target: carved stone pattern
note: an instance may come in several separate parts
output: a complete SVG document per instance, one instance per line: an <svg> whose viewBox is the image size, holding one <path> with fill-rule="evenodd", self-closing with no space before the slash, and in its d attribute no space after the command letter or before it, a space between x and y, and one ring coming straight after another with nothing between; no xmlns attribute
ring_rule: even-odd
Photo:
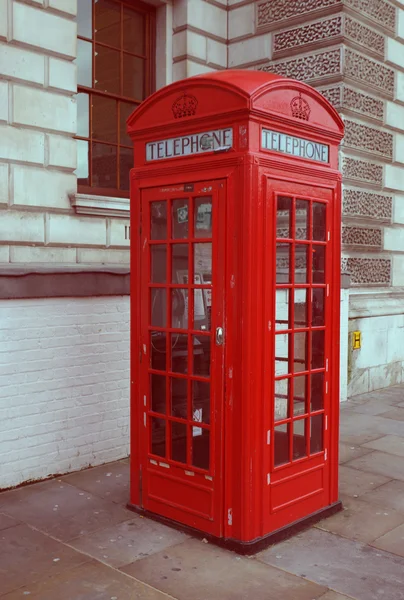
<svg viewBox="0 0 404 600"><path fill-rule="evenodd" d="M278 21L283 20L316 10L342 4L342 0L286 0L268 0L258 5L258 27L264 26Z"/></svg>
<svg viewBox="0 0 404 600"><path fill-rule="evenodd" d="M327 20L326 20L302 27L291 29L275 35L274 42L274 51L284 50L294 48L302 45L316 42L342 34L342 17L340 16Z"/></svg>
<svg viewBox="0 0 404 600"><path fill-rule="evenodd" d="M345 55L345 75L356 79L368 84L370 83L393 96L394 92L394 70L386 67L374 61L347 49Z"/></svg>
<svg viewBox="0 0 404 600"><path fill-rule="evenodd" d="M322 95L335 107L341 107L341 88L339 87L330 87L332 88L327 88L319 90Z"/></svg>
<svg viewBox="0 0 404 600"><path fill-rule="evenodd" d="M344 0L346 5L367 16L378 23L394 31L395 29L395 7L384 0Z"/></svg>
<svg viewBox="0 0 404 600"><path fill-rule="evenodd" d="M345 35L349 38L361 45L373 50L377 52L384 57L385 47L385 41L384 36L378 33L356 21L349 18L345 19Z"/></svg>
<svg viewBox="0 0 404 600"><path fill-rule="evenodd" d="M354 110L360 113L382 120L384 115L384 105L383 101L372 97L352 89L344 87L343 92L343 106Z"/></svg>
<svg viewBox="0 0 404 600"><path fill-rule="evenodd" d="M344 145L366 150L373 153L382 155L391 159L393 155L393 135L387 132L378 130L370 127L347 120L345 123Z"/></svg>
<svg viewBox="0 0 404 600"><path fill-rule="evenodd" d="M267 66L259 68L263 71L267 71L302 81L306 81L329 75L341 73L341 54L339 49L331 51L277 63L273 63Z"/></svg>
<svg viewBox="0 0 404 600"><path fill-rule="evenodd" d="M381 247L382 241L381 229L377 229L357 227L342 227L342 243L349 245L357 245L364 246Z"/></svg>
<svg viewBox="0 0 404 600"><path fill-rule="evenodd" d="M343 193L343 214L378 219L391 220L392 214L392 204L393 200L392 196L383 196L379 194L357 190L345 189Z"/></svg>
<svg viewBox="0 0 404 600"><path fill-rule="evenodd" d="M347 258L344 272L351 274L351 282L354 284L390 284L391 272L391 261L388 259L362 258L356 257L354 258Z"/></svg>
<svg viewBox="0 0 404 600"><path fill-rule="evenodd" d="M347 157L343 157L342 172L344 177L356 179L370 182L382 185L383 171L383 166Z"/></svg>

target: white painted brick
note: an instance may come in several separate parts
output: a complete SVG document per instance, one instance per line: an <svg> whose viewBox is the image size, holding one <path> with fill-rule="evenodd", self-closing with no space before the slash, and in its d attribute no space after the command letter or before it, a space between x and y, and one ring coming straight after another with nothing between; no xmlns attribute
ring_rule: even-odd
<svg viewBox="0 0 404 600"><path fill-rule="evenodd" d="M395 166L391 165L385 165L384 170L384 187L388 189L404 192L404 167Z"/></svg>
<svg viewBox="0 0 404 600"><path fill-rule="evenodd" d="M48 218L48 243L55 244L93 245L102 246L106 246L106 220L97 218L88 218L76 216L50 214Z"/></svg>
<svg viewBox="0 0 404 600"><path fill-rule="evenodd" d="M112 246L130 247L130 240L125 238L125 227L128 227L129 223L128 219L111 219L109 229L109 244Z"/></svg>
<svg viewBox="0 0 404 600"><path fill-rule="evenodd" d="M398 101L404 102L404 73L397 71L395 75L396 77L395 93L395 97Z"/></svg>
<svg viewBox="0 0 404 600"><path fill-rule="evenodd" d="M404 286L404 256L393 256L392 265L392 286Z"/></svg>
<svg viewBox="0 0 404 600"><path fill-rule="evenodd" d="M229 67L237 67L246 64L255 62L264 59L271 59L271 34L265 34L230 44L228 47L229 57Z"/></svg>
<svg viewBox="0 0 404 600"><path fill-rule="evenodd" d="M72 248L59 248L41 247L19 246L11 246L10 253L10 262L15 263L64 263L76 263L76 249Z"/></svg>
<svg viewBox="0 0 404 600"><path fill-rule="evenodd" d="M0 159L31 162L31 163L44 164L44 134L40 132L24 129L19 129L9 126L0 126Z"/></svg>
<svg viewBox="0 0 404 600"><path fill-rule="evenodd" d="M8 164L1 163L0 166L0 204L4 205L8 205L9 191L9 169Z"/></svg>
<svg viewBox="0 0 404 600"><path fill-rule="evenodd" d="M255 34L255 4L248 4L230 11L228 14L229 40L240 37Z"/></svg>
<svg viewBox="0 0 404 600"><path fill-rule="evenodd" d="M14 205L37 207L49 207L63 209L71 209L69 194L75 193L77 188L77 181L75 175L20 165L12 166L13 187L14 193L12 200Z"/></svg>
<svg viewBox="0 0 404 600"><path fill-rule="evenodd" d="M14 123L25 125L56 131L71 133L75 133L77 125L77 113L76 100L73 98L19 85L14 85Z"/></svg>
<svg viewBox="0 0 404 600"><path fill-rule="evenodd" d="M5 242L11 242L16 243L21 242L44 243L44 215L17 211L2 211L0 222L0 241Z"/></svg>
<svg viewBox="0 0 404 600"><path fill-rule="evenodd" d="M396 223L404 224L404 193L403 195L399 194L395 194L394 198L393 207L393 222Z"/></svg>
<svg viewBox="0 0 404 600"><path fill-rule="evenodd" d="M227 67L227 45L223 43L207 38L207 61L208 65L212 64L224 67Z"/></svg>
<svg viewBox="0 0 404 600"><path fill-rule="evenodd" d="M404 107L397 104L393 102L386 102L386 115L385 120L386 124L397 129L404 130Z"/></svg>
<svg viewBox="0 0 404 600"><path fill-rule="evenodd" d="M387 38L386 53L386 62L404 68L404 46L401 42L394 40L390 38Z"/></svg>
<svg viewBox="0 0 404 600"><path fill-rule="evenodd" d="M61 167L74 170L77 166L77 151L76 140L72 138L63 136L49 134L47 135L48 147L48 161L49 166L57 167Z"/></svg>
<svg viewBox="0 0 404 600"><path fill-rule="evenodd" d="M129 265L130 259L130 254L129 250L100 249L78 249L78 262L80 263L117 264L124 265Z"/></svg>
<svg viewBox="0 0 404 600"><path fill-rule="evenodd" d="M5 81L0 81L0 121L7 122L8 120L8 83ZM1 144L1 139L0 142Z"/></svg>
<svg viewBox="0 0 404 600"><path fill-rule="evenodd" d="M188 55L205 61L207 56L207 49L206 51L207 42L206 37L191 31L185 30L173 35L173 58Z"/></svg>
<svg viewBox="0 0 404 600"><path fill-rule="evenodd" d="M49 87L73 92L77 93L77 66L72 62L51 57L49 59Z"/></svg>
<svg viewBox="0 0 404 600"><path fill-rule="evenodd" d="M76 57L77 40L77 27L75 22L36 8L14 1L13 4L13 39L19 42L54 52L58 54L74 58Z"/></svg>
<svg viewBox="0 0 404 600"><path fill-rule="evenodd" d="M49 7L56 10L75 16L77 13L77 0L49 0Z"/></svg>
<svg viewBox="0 0 404 600"><path fill-rule="evenodd" d="M44 84L45 62L45 57L41 54L30 51L28 49L18 47L5 43L0 43L0 75L6 78L23 80L43 85Z"/></svg>
<svg viewBox="0 0 404 600"><path fill-rule="evenodd" d="M7 245L0 245L0 262L3 263L7 263L9 262L10 254L10 247Z"/></svg>
<svg viewBox="0 0 404 600"><path fill-rule="evenodd" d="M0 36L2 38L7 38L7 21L8 23L7 14L7 0L0 0Z"/></svg>
<svg viewBox="0 0 404 600"><path fill-rule="evenodd" d="M386 227L384 230L384 250L391 251L400 252L404 252L404 227Z"/></svg>

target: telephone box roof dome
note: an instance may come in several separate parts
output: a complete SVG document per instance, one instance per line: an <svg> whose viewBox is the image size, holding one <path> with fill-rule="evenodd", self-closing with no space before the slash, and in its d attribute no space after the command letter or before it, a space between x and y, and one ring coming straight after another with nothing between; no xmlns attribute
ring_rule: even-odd
<svg viewBox="0 0 404 600"><path fill-rule="evenodd" d="M280 75L267 72L254 70L240 70L242 69L230 70L225 70L198 75L189 78L188 81L199 80L210 80L223 83L238 89L242 93L251 96L261 88L267 87L271 83L278 81L289 81Z"/></svg>

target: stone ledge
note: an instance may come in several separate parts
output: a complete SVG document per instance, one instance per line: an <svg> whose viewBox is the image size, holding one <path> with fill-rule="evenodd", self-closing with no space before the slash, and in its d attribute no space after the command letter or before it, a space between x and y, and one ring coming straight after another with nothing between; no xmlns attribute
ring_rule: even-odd
<svg viewBox="0 0 404 600"><path fill-rule="evenodd" d="M72 206L77 214L102 216L111 217L129 218L130 214L130 202L129 198L124 198L108 197L85 194L78 193L70 195L70 201Z"/></svg>
<svg viewBox="0 0 404 600"><path fill-rule="evenodd" d="M380 290L372 289L372 291L366 290L362 291L358 290L351 290L349 301L349 319L369 317L397 315L404 313L404 288L398 288L394 290Z"/></svg>

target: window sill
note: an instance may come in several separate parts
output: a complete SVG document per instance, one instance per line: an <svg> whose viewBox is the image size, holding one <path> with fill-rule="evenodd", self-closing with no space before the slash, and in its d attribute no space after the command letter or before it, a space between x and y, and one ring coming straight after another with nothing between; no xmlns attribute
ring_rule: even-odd
<svg viewBox="0 0 404 600"><path fill-rule="evenodd" d="M117 217L129 219L130 213L130 203L129 198L122 198L92 195L77 193L70 196L71 204L77 214L88 215L94 215L108 217Z"/></svg>

